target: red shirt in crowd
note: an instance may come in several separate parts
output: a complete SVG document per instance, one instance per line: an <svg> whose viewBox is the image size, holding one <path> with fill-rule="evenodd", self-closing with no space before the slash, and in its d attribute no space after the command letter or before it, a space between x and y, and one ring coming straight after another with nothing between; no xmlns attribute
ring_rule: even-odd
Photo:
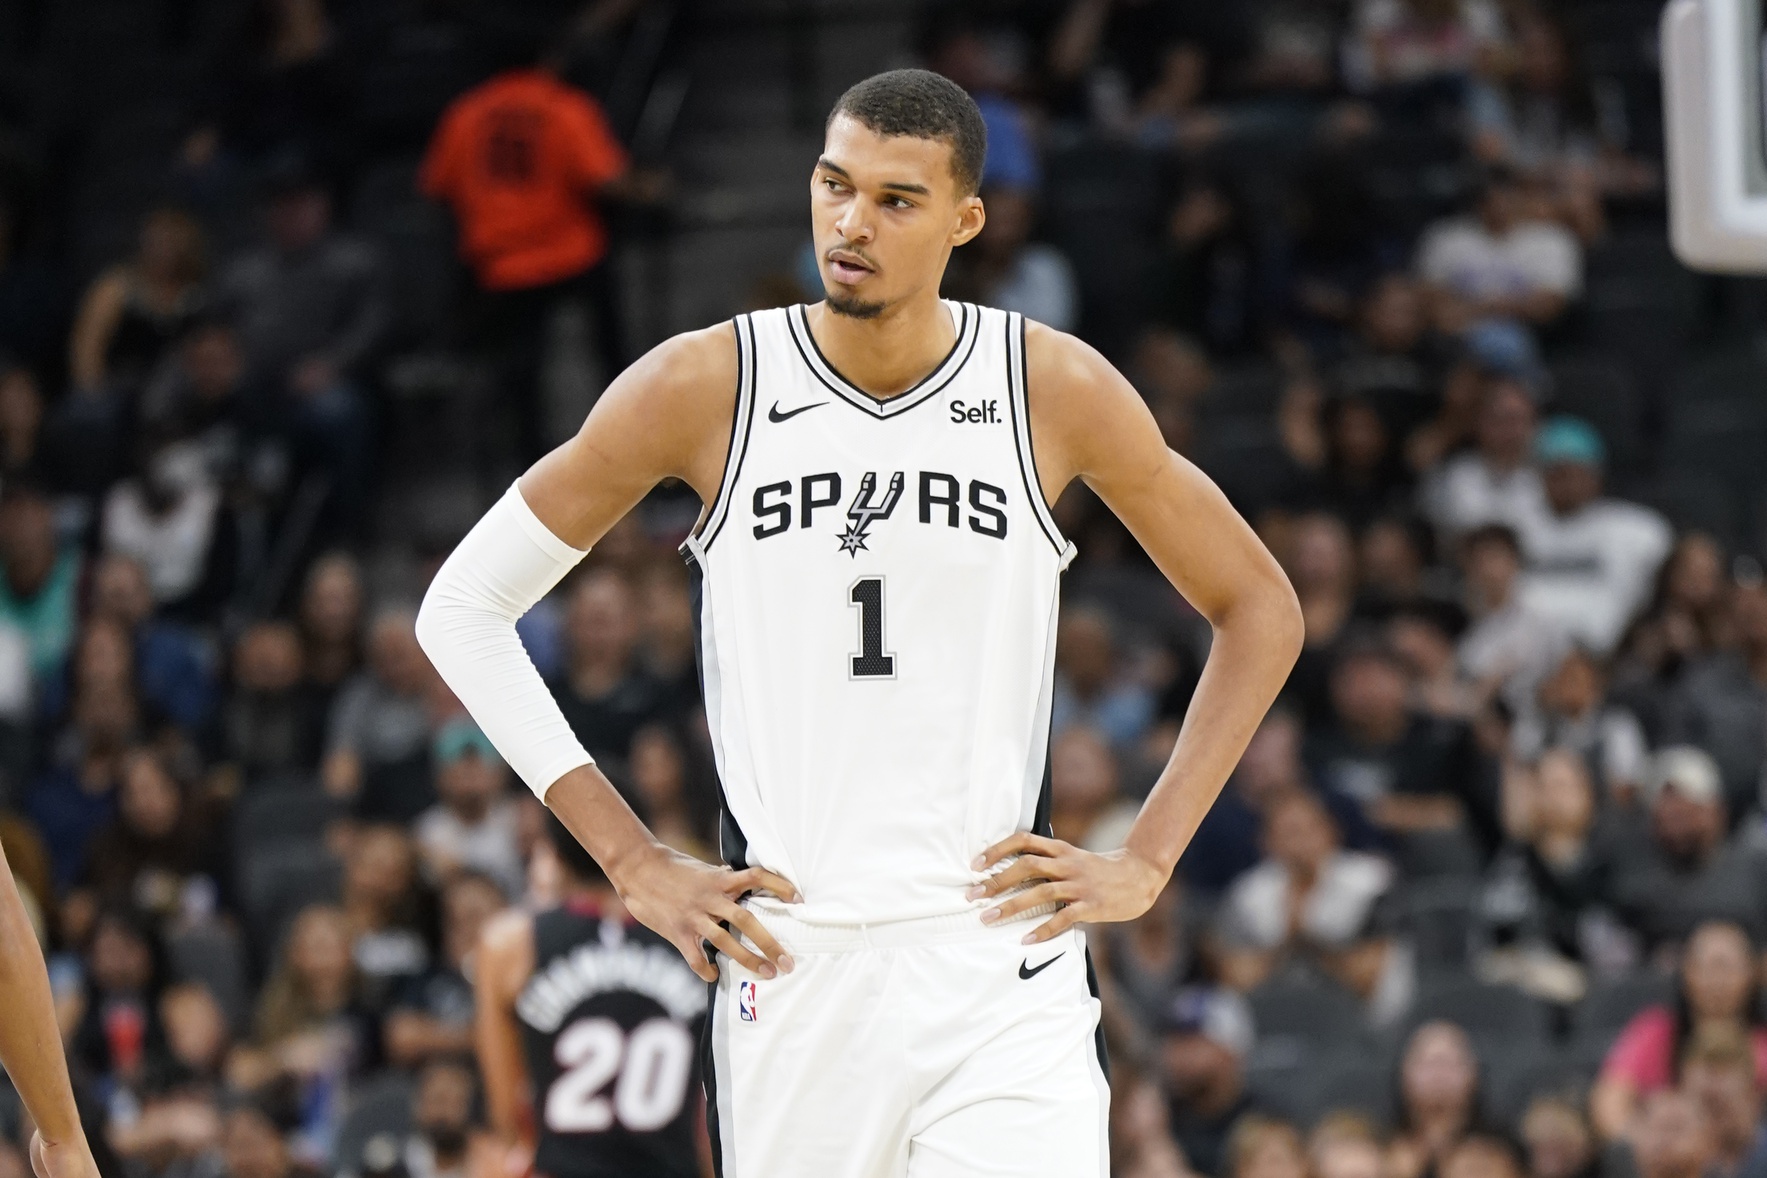
<svg viewBox="0 0 1767 1178"><path fill-rule="evenodd" d="M461 253L485 289L512 290L543 285L583 273L602 261L608 247L606 226L590 198L597 189L625 171L629 161L594 98L535 68L501 74L458 97L445 112L429 146L419 182L425 194L450 204L461 229Z"/></svg>
<svg viewBox="0 0 1767 1178"><path fill-rule="evenodd" d="M1673 1083L1677 1062L1675 1058L1675 1015L1667 1006L1653 1006L1642 1011L1629 1022L1608 1052L1601 1071L1601 1080L1625 1080L1639 1095L1667 1087ZM1758 1075L1767 1077L1767 1029L1756 1027L1751 1032Z"/></svg>

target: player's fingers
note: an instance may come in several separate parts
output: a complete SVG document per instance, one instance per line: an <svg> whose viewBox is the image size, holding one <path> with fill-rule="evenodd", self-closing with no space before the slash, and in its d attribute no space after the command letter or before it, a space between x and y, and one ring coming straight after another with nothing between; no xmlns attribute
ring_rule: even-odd
<svg viewBox="0 0 1767 1178"><path fill-rule="evenodd" d="M723 918L734 924L758 948L765 958L775 964L780 971L790 973L796 964L791 957L755 915L746 909L732 904L731 911Z"/></svg>
<svg viewBox="0 0 1767 1178"><path fill-rule="evenodd" d="M795 903L801 901L801 894L789 880L765 868L753 867L731 873L723 883L727 895L738 896L748 892L765 891L786 902Z"/></svg>
<svg viewBox="0 0 1767 1178"><path fill-rule="evenodd" d="M702 935L718 950L737 963L764 978L771 979L777 976L777 970L773 964L741 943L739 939L721 925L712 924Z"/></svg>
<svg viewBox="0 0 1767 1178"><path fill-rule="evenodd" d="M972 867L977 870L984 870L993 864L1009 856L1021 853L1027 848L1024 840L1030 837L1029 832L1020 831L1013 834L987 848L972 863Z"/></svg>
<svg viewBox="0 0 1767 1178"><path fill-rule="evenodd" d="M1052 881L1037 885L1015 895L982 914L983 922L990 925L999 923L1034 908L1051 903L1062 903L1074 898L1073 888L1063 881Z"/></svg>
<svg viewBox="0 0 1767 1178"><path fill-rule="evenodd" d="M1023 938L1022 943L1027 944L1041 943L1061 934L1080 921L1080 917L1076 913L1076 906L1071 905L1061 909Z"/></svg>
<svg viewBox="0 0 1767 1178"><path fill-rule="evenodd" d="M670 939L693 972L703 980L709 982L716 982L718 978L717 969L705 952L702 938L691 934L681 939Z"/></svg>
<svg viewBox="0 0 1767 1178"><path fill-rule="evenodd" d="M1057 861L1036 855L1022 855L1007 867L974 886L965 894L968 899L977 899L985 896L996 895L1033 880L1055 878L1054 873L1058 868Z"/></svg>

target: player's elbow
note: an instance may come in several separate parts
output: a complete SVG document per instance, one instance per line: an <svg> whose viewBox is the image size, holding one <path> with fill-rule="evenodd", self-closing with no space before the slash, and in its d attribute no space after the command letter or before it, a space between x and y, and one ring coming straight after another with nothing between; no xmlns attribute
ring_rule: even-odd
<svg viewBox="0 0 1767 1178"><path fill-rule="evenodd" d="M1305 622L1298 598L1287 577L1278 570L1273 570L1273 575L1257 579L1249 585L1240 609L1236 610L1247 630L1270 648L1285 669L1292 667L1300 655L1305 639Z"/></svg>

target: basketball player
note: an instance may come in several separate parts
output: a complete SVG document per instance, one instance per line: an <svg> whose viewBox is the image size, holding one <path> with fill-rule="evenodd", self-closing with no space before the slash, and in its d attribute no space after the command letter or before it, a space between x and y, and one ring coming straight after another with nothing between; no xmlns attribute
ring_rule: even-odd
<svg viewBox="0 0 1767 1178"><path fill-rule="evenodd" d="M523 1090L531 1090L535 1125L533 1174L547 1178L702 1178L698 1126L702 1099L696 1045L707 1004L707 989L666 940L630 919L599 866L554 817L545 823L564 884L560 906L535 914L513 909L493 918L483 935L474 966L477 1047L492 1131L508 1146L524 1139Z"/></svg>
<svg viewBox="0 0 1767 1178"><path fill-rule="evenodd" d="M1131 920L1149 908L1296 658L1303 633L1296 599L1275 561L1208 479L1168 448L1136 390L1087 344L1012 314L939 299L949 253L980 231L985 129L973 101L950 81L923 71L893 71L854 85L835 105L811 179L812 228L826 299L812 306L761 312L664 342L610 385L576 437L537 463L478 524L436 576L418 624L426 651L502 753L601 864L632 914L673 943L713 988L705 1067L713 1155L726 1178L947 1178L1029 1174L1104 1178L1108 1090L1080 922ZM699 864L654 840L576 743L523 652L513 623L660 479L688 482L708 506L684 547L694 580L704 697L723 795L722 869ZM1092 854L1049 836L1045 773L1059 576L1075 554L1048 507L1078 477L1098 494L1214 629L1211 653L1172 756L1120 851Z"/></svg>
<svg viewBox="0 0 1767 1178"><path fill-rule="evenodd" d="M97 1178L99 1173L80 1121L66 1063L45 965L34 931L4 855L0 851L0 1006L6 1013L0 1017L0 1061L35 1125L29 1148L32 1169L39 1178Z"/></svg>

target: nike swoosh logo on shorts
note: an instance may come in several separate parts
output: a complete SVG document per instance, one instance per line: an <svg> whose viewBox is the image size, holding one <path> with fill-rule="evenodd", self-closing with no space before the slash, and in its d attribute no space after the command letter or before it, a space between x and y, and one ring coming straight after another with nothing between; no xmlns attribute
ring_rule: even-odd
<svg viewBox="0 0 1767 1178"><path fill-rule="evenodd" d="M1022 962L1018 971L1019 979L1027 980L1035 976L1065 955L1064 951L1033 968L1028 968L1028 959Z"/></svg>
<svg viewBox="0 0 1767 1178"><path fill-rule="evenodd" d="M768 417L771 422L778 423L784 422L792 417L827 403L825 402L817 402L781 413L777 400L768 413Z"/></svg>

